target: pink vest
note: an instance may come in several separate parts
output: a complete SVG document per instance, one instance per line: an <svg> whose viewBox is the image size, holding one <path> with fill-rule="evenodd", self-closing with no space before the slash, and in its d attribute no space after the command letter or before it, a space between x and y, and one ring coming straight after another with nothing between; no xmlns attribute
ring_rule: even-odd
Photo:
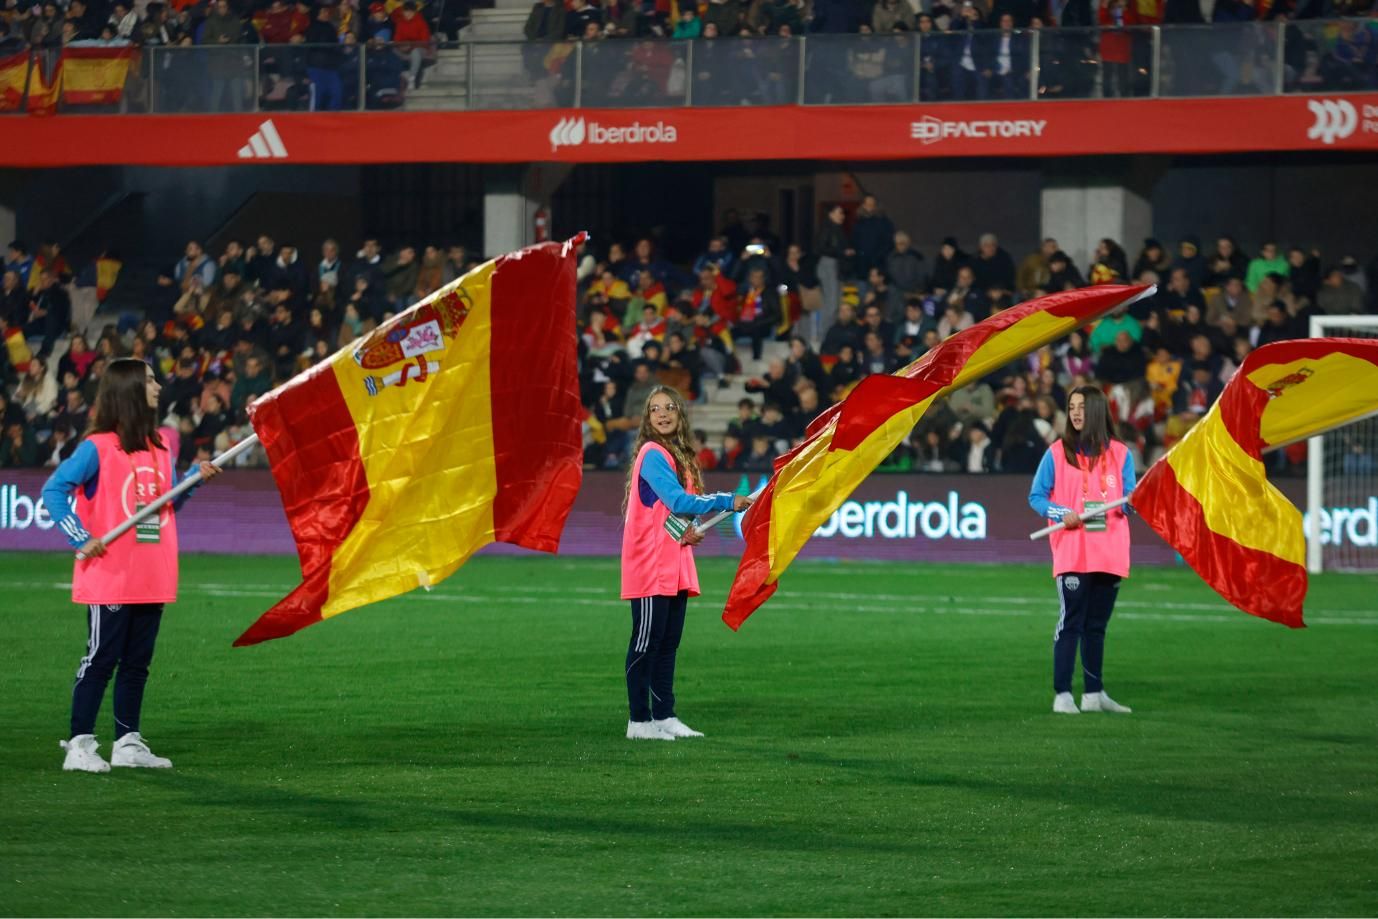
<svg viewBox="0 0 1378 919"><path fill-rule="evenodd" d="M159 513L160 530L158 543L139 542L135 531L126 532L107 547L107 555L74 563L72 601L85 604L167 603L176 601L178 582L177 531L172 506L167 504ZM86 438L97 447L100 471L92 498L85 498L85 488L78 490L75 510L88 531L97 536L105 533L133 514L137 503L147 504L170 488L174 480L173 457L178 449L176 432L163 427L159 432L167 449L141 451L131 456L121 449L117 433L95 433Z"/></svg>
<svg viewBox="0 0 1378 919"><path fill-rule="evenodd" d="M696 568L691 547L681 544L665 531L664 525L670 514L668 507L658 499L648 508L641 501L639 494L642 461L649 452L659 452L669 461L672 468L678 471L673 458L665 448L652 442L644 445L634 461L622 542L621 565L621 599L635 599L651 596L673 596L686 589L691 597L700 594ZM687 490L694 493L691 482Z"/></svg>
<svg viewBox="0 0 1378 919"><path fill-rule="evenodd" d="M1089 533L1084 526L1073 530L1056 531L1050 535L1054 574L1102 572L1127 577L1130 569L1130 539L1128 518L1122 507L1107 514L1107 529ZM1127 453L1125 444L1111 440L1106 452L1087 471L1067 462L1062 444L1056 442L1049 449L1055 464L1054 483L1049 502L1082 513L1086 500L1104 502L1116 500L1124 494L1121 476Z"/></svg>

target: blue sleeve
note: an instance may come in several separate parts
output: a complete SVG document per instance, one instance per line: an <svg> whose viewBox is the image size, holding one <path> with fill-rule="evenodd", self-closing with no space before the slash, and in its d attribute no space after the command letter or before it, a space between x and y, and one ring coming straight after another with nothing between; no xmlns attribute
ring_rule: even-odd
<svg viewBox="0 0 1378 919"><path fill-rule="evenodd" d="M49 515L73 548L79 548L92 538L73 509L70 498L77 489L85 489L88 496L93 493L99 472L99 456L94 444L89 441L83 441L69 458L61 463L43 486L41 496Z"/></svg>
<svg viewBox="0 0 1378 919"><path fill-rule="evenodd" d="M1059 522L1063 515L1072 512L1070 508L1051 503L1049 499L1055 483L1055 463L1052 451L1057 445L1045 452L1036 473L1029 494L1028 501L1033 510L1046 519Z"/></svg>
<svg viewBox="0 0 1378 919"><path fill-rule="evenodd" d="M172 502L174 512L180 510L185 503L196 491L200 487L199 483L193 486L186 492L180 495ZM189 467L185 473L179 474L175 471L175 458L174 460L174 479L173 486L174 488L194 473L199 472L199 463Z"/></svg>
<svg viewBox="0 0 1378 919"><path fill-rule="evenodd" d="M668 460L660 452L650 452L642 460L639 485L648 486L654 497L666 505L673 514L684 516L694 516L720 510L730 510L732 506L732 495L724 493L698 496L687 493L679 482ZM653 502L647 500L646 487L638 487L639 497L648 505Z"/></svg>
<svg viewBox="0 0 1378 919"><path fill-rule="evenodd" d="M1133 457L1127 450L1121 474L1121 478L1123 485L1123 495L1128 497L1136 486L1137 480ZM1126 504L1122 509L1127 516L1131 511L1132 505Z"/></svg>

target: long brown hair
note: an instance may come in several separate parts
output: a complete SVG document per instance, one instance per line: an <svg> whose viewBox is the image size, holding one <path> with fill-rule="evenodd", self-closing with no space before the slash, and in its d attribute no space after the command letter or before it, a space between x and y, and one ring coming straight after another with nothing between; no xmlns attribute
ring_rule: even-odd
<svg viewBox="0 0 1378 919"><path fill-rule="evenodd" d="M158 448L165 448L157 428L157 411L148 405L146 385L148 365L141 360L130 358L120 358L109 363L100 381L95 399L94 416L89 433L115 432L119 437L121 449L129 455L148 449L150 444Z"/></svg>
<svg viewBox="0 0 1378 919"><path fill-rule="evenodd" d="M661 384L652 389L642 409L642 417L637 436L631 451L622 509L625 515L632 486L632 471L636 457L647 442L653 442L665 448L674 459L678 478L682 486L689 490L691 482L695 492L702 493L702 481L687 416L687 409L679 391ZM664 395L670 398L675 407L678 424L676 432L669 438L662 437L651 425L650 402L656 395Z"/></svg>
<svg viewBox="0 0 1378 919"><path fill-rule="evenodd" d="M1082 395L1084 400L1083 423L1080 433L1075 430L1069 418L1061 439L1065 457L1069 465L1077 465L1079 453L1092 460L1096 459L1107 450L1109 443L1113 438L1109 423L1109 409L1107 400L1102 390L1095 386L1085 385L1074 388L1067 398L1068 409L1073 396Z"/></svg>

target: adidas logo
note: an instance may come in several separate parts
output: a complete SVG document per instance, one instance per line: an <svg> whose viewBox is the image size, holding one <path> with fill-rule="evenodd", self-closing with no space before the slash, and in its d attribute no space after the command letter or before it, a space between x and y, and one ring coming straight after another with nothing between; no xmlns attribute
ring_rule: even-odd
<svg viewBox="0 0 1378 919"><path fill-rule="evenodd" d="M243 159L268 159L273 158L280 159L288 157L288 152L271 119L261 123L258 130L249 138L249 142L238 150L238 158Z"/></svg>

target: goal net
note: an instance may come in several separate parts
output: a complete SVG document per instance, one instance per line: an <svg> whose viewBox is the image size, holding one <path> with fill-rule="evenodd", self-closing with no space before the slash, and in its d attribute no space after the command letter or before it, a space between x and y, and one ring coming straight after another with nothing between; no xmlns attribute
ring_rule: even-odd
<svg viewBox="0 0 1378 919"><path fill-rule="evenodd" d="M1378 571L1378 416L1370 416L1308 440L1307 537L1307 563L1309 571ZM1378 338L1378 316L1315 316L1310 321L1310 337Z"/></svg>

